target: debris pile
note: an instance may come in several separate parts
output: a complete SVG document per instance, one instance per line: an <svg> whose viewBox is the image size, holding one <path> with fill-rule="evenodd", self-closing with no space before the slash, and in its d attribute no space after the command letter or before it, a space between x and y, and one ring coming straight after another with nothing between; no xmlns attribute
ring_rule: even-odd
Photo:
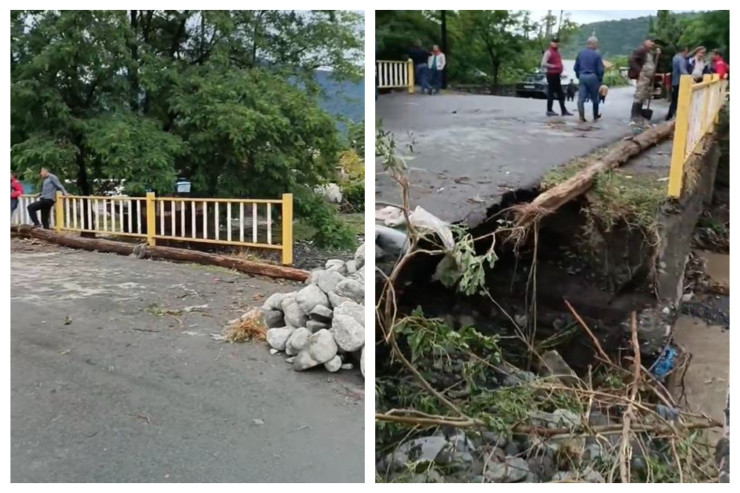
<svg viewBox="0 0 740 493"><path fill-rule="evenodd" d="M364 303L365 249L363 244L357 250L352 260L346 262L339 259L327 260L325 268L312 271L305 287L294 293L276 293L267 298L261 309L262 317L267 330L265 336L272 353L284 352L295 371L302 371L322 365L330 372L353 368L353 364L359 363L361 371L364 377L364 356L365 334Z"/></svg>

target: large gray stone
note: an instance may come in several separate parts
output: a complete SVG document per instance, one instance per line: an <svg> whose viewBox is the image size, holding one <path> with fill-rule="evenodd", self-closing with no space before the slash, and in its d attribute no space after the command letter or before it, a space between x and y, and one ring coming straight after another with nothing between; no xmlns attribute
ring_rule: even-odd
<svg viewBox="0 0 740 493"><path fill-rule="evenodd" d="M363 303L365 291L363 283L353 279L345 279L337 284L335 292L336 294L353 300L358 303Z"/></svg>
<svg viewBox="0 0 740 493"><path fill-rule="evenodd" d="M298 328L293 332L289 338L286 343L286 352L290 355L295 355L299 353L307 345L308 339L312 333L309 329L305 328Z"/></svg>
<svg viewBox="0 0 740 493"><path fill-rule="evenodd" d="M326 262L325 266L325 270L334 271L339 273L343 275L347 274L347 269L344 261L337 259L331 259Z"/></svg>
<svg viewBox="0 0 740 493"><path fill-rule="evenodd" d="M268 330L266 334L266 338L268 343L271 347L280 351L285 351L285 346L288 339L291 336L295 329L290 327L285 327L281 328L273 328Z"/></svg>
<svg viewBox="0 0 740 493"><path fill-rule="evenodd" d="M386 461L392 470L399 470L405 468L409 462L434 462L441 451L445 449L448 445L444 436L429 436L410 440L401 444L393 453L386 457Z"/></svg>
<svg viewBox="0 0 740 493"><path fill-rule="evenodd" d="M364 266L365 258L365 245L363 242L363 244L359 246L355 253L354 258L356 265L358 269Z"/></svg>
<svg viewBox="0 0 740 493"><path fill-rule="evenodd" d="M598 472L589 467L580 472L576 471L561 471L553 475L552 481L559 482L574 482L576 481L592 483L605 483L603 476Z"/></svg>
<svg viewBox="0 0 740 493"><path fill-rule="evenodd" d="M306 323L306 328L310 330L313 333L323 329L330 329L330 324L322 322L312 320L308 320Z"/></svg>
<svg viewBox="0 0 740 493"><path fill-rule="evenodd" d="M279 310L269 310L261 309L264 325L269 329L274 328L285 327L284 314Z"/></svg>
<svg viewBox="0 0 740 493"><path fill-rule="evenodd" d="M508 472L506 482L520 482L524 480L529 472L528 463L524 459L516 457L506 457L505 463L508 467Z"/></svg>
<svg viewBox="0 0 740 493"><path fill-rule="evenodd" d="M555 377L561 380L564 384L572 386L579 384L579 378L556 350L550 350L541 355L540 374L546 377Z"/></svg>
<svg viewBox="0 0 740 493"><path fill-rule="evenodd" d="M315 269L310 272L310 273L305 283L306 284L315 284L317 283L320 272L323 272L323 269Z"/></svg>
<svg viewBox="0 0 740 493"><path fill-rule="evenodd" d="M332 358L332 359L325 363L324 364L325 369L330 372L335 372L339 371L342 367L342 362L341 358L337 355Z"/></svg>
<svg viewBox="0 0 740 493"><path fill-rule="evenodd" d="M342 351L349 352L353 352L359 350L364 346L365 338L365 334L364 327L358 323L355 319L349 316L335 313L332 323L331 333L335 340L337 345Z"/></svg>
<svg viewBox="0 0 740 493"><path fill-rule="evenodd" d="M365 307L359 304L352 301L343 302L339 307L335 308L334 315L343 315L352 317L354 319L364 327L365 325Z"/></svg>
<svg viewBox="0 0 740 493"><path fill-rule="evenodd" d="M320 365L329 361L337 354L337 346L332 335L329 331L324 329L308 337L307 344L294 359L293 366L294 370L299 371L305 370Z"/></svg>
<svg viewBox="0 0 740 493"><path fill-rule="evenodd" d="M309 319L319 322L330 323L333 317L332 309L322 305L317 305L309 314Z"/></svg>
<svg viewBox="0 0 740 493"><path fill-rule="evenodd" d="M349 260L351 261L346 262L345 266L347 274L351 275L358 271L357 267L357 263L353 260Z"/></svg>
<svg viewBox="0 0 740 493"><path fill-rule="evenodd" d="M510 483L521 482L527 477L529 470L527 462L523 459L515 457L508 457L502 462L489 463L484 475L489 481L501 483L505 482Z"/></svg>
<svg viewBox="0 0 740 493"><path fill-rule="evenodd" d="M275 293L268 297L262 306L263 310L281 310L281 304L286 295L285 293Z"/></svg>
<svg viewBox="0 0 740 493"><path fill-rule="evenodd" d="M304 327L307 319L306 315L300 307L294 296L290 297L287 297L282 301L281 305L284 315L286 325L295 328Z"/></svg>
<svg viewBox="0 0 740 493"><path fill-rule="evenodd" d="M335 309L343 304L347 302L350 302L354 301L348 298L340 296L332 292L330 292L329 294L328 292L328 297L333 308Z"/></svg>
<svg viewBox="0 0 740 493"><path fill-rule="evenodd" d="M354 273L348 276L349 278L354 280L364 285L365 279L365 270L364 266L360 268Z"/></svg>
<svg viewBox="0 0 740 493"><path fill-rule="evenodd" d="M458 431L458 432L447 438L448 445L437 457L437 463L442 464L455 464L460 465L465 464L469 464L473 462L473 452L475 452L475 446L466 434ZM440 433L437 435L445 436Z"/></svg>
<svg viewBox="0 0 740 493"><path fill-rule="evenodd" d="M313 284L310 284L296 293L296 301L304 314L309 314L317 306L323 306L328 307L329 303L328 297L326 295L319 287Z"/></svg>
<svg viewBox="0 0 740 493"><path fill-rule="evenodd" d="M323 292L327 294L333 293L336 291L337 285L346 278L337 272L324 270L318 273L317 276L316 283Z"/></svg>

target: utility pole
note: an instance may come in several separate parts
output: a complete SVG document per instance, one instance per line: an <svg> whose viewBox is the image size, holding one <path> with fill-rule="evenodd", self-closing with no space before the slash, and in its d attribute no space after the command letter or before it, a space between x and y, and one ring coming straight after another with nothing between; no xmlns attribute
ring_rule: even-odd
<svg viewBox="0 0 740 493"><path fill-rule="evenodd" d="M561 9L560 13L557 33L559 37L560 33L562 27L563 15L564 11L562 10Z"/></svg>
<svg viewBox="0 0 740 493"><path fill-rule="evenodd" d="M449 57L447 43L447 35L446 14L446 10L440 10L441 18L441 34L440 39L441 49L445 56L445 57ZM442 75L442 88L446 89L447 85L447 68L446 63Z"/></svg>
<svg viewBox="0 0 740 493"><path fill-rule="evenodd" d="M545 35L548 41L551 37L552 33L552 10L548 10L548 13L546 19L546 30Z"/></svg>

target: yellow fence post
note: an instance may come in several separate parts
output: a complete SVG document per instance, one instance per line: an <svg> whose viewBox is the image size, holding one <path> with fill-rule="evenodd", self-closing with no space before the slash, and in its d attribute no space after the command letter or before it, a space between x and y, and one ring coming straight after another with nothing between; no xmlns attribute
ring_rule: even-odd
<svg viewBox="0 0 740 493"><path fill-rule="evenodd" d="M706 85L702 87L702 90L705 91L704 99L703 112L701 123L701 138L707 133L710 122L708 116L710 112L709 105L710 99L710 95L712 87L711 80L712 82L712 75L706 73L703 77L703 81Z"/></svg>
<svg viewBox="0 0 740 493"><path fill-rule="evenodd" d="M693 77L690 75L683 75L680 81L673 141L668 188L668 196L674 198L680 197L683 177L683 170L685 159L691 104Z"/></svg>
<svg viewBox="0 0 740 493"><path fill-rule="evenodd" d="M293 262L293 194L287 193L282 195L282 251L281 260L283 265L291 265Z"/></svg>
<svg viewBox="0 0 740 493"><path fill-rule="evenodd" d="M61 191L56 191L55 212L55 221L54 228L57 233L61 232L63 227L64 219L64 208L62 202L64 199Z"/></svg>
<svg viewBox="0 0 740 493"><path fill-rule="evenodd" d="M415 90L415 77L413 61L409 59L406 64L407 70L409 87L408 88L408 93L413 94Z"/></svg>
<svg viewBox="0 0 740 493"><path fill-rule="evenodd" d="M155 192L146 192L146 198L147 240L148 246L156 246L156 241L155 237L156 231L156 211Z"/></svg>

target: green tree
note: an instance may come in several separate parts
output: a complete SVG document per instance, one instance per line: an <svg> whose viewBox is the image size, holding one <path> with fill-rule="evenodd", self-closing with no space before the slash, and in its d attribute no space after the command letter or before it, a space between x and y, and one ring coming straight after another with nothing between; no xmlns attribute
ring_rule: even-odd
<svg viewBox="0 0 740 493"><path fill-rule="evenodd" d="M491 11L460 11L460 23L467 46L471 48L470 53L482 53L487 60L492 85L497 86L502 65L508 60L512 60L521 49L523 38L515 31L521 25L522 15L518 12L503 10L493 10Z"/></svg>
<svg viewBox="0 0 740 493"><path fill-rule="evenodd" d="M715 49L720 49L725 59L729 64L730 52L730 14L729 10L716 10L712 11L703 12L698 15L684 20L684 28L680 41L681 44L686 44L691 48L702 45L710 50Z"/></svg>
<svg viewBox="0 0 740 493"><path fill-rule="evenodd" d="M335 80L361 79L364 44L359 13L343 11L11 11L11 163L14 170L35 173L41 165L49 167L64 178L75 178L77 192L87 195L101 191L95 188L100 179L125 180L131 192L153 187L161 193L171 192L178 174L190 177L198 195L272 197L283 192L311 190L313 186L332 178L341 145L334 119L319 107L320 89L313 75L318 68L330 68Z"/></svg>

